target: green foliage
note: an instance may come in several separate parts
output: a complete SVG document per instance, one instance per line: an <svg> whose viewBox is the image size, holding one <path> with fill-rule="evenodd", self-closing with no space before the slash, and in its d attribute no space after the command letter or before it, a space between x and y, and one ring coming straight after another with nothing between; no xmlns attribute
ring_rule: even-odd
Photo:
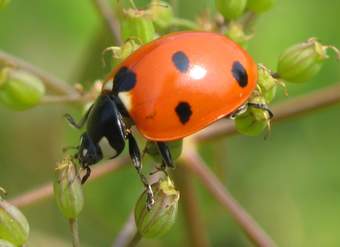
<svg viewBox="0 0 340 247"><path fill-rule="evenodd" d="M0 0L0 9L5 7L6 5L10 3L11 0Z"/></svg>
<svg viewBox="0 0 340 247"><path fill-rule="evenodd" d="M0 197L0 239L9 241L11 243L17 246L20 246L26 243L29 235L29 225L25 216L21 212L21 211ZM4 242L4 246L6 246Z"/></svg>
<svg viewBox="0 0 340 247"><path fill-rule="evenodd" d="M276 2L276 0L247 0L247 8L252 11L256 13L261 13L270 10Z"/></svg>

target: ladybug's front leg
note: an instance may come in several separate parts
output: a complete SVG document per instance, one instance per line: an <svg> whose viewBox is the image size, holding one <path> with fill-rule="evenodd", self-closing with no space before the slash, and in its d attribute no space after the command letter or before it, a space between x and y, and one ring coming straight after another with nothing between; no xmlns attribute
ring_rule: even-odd
<svg viewBox="0 0 340 247"><path fill-rule="evenodd" d="M93 108L93 105L91 105L91 106L87 111L82 119L77 123L75 119L69 114L68 113L64 114L64 116L71 126L77 129L81 129L87 121L92 108Z"/></svg>
<svg viewBox="0 0 340 247"><path fill-rule="evenodd" d="M147 208L149 211L152 207L154 203L154 197L152 189L145 176L143 175L142 170L141 154L139 148L135 139L131 133L130 134L130 130L128 130L127 137L129 144L129 154L133 163L134 167L135 167L140 178L146 190L147 196Z"/></svg>

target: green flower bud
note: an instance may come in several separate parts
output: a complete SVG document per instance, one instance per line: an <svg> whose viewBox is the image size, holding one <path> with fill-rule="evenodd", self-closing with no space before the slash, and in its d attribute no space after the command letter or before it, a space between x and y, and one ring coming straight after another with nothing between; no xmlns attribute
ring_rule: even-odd
<svg viewBox="0 0 340 247"><path fill-rule="evenodd" d="M262 133L262 132L266 127L270 127L269 116L268 112L264 110L249 106L246 112L236 117L235 122L235 126L238 132L245 135L252 136L256 136ZM259 96L258 96L251 99L252 104L253 103L257 103L264 104L266 103L264 98Z"/></svg>
<svg viewBox="0 0 340 247"><path fill-rule="evenodd" d="M0 196L0 239L8 241L16 246L20 246L26 243L29 235L29 225L27 220L25 216L14 206L4 200ZM1 247L1 241L0 244Z"/></svg>
<svg viewBox="0 0 340 247"><path fill-rule="evenodd" d="M215 4L217 8L218 11L223 15L225 19L230 20L236 19L241 16L244 12L246 6L247 0L215 0Z"/></svg>
<svg viewBox="0 0 340 247"><path fill-rule="evenodd" d="M16 110L25 110L33 107L39 104L45 92L45 87L41 80L31 74L24 71L10 68L5 68L0 71L0 103L1 103L10 108Z"/></svg>
<svg viewBox="0 0 340 247"><path fill-rule="evenodd" d="M226 35L231 39L243 47L246 47L247 43L252 37L252 35L249 35L245 34L243 27L240 23L234 22L230 22L228 26L228 28L225 34Z"/></svg>
<svg viewBox="0 0 340 247"><path fill-rule="evenodd" d="M267 104L271 102L274 98L276 95L277 87L280 83L282 84L278 79L274 78L271 71L267 68L261 64L259 64L258 67L258 87L259 85L261 91L261 95L264 97L265 101Z"/></svg>
<svg viewBox="0 0 340 247"><path fill-rule="evenodd" d="M337 54L338 58L340 57L340 53L335 47L331 46L325 46L318 42L315 38L312 38L303 43L297 44L285 50L281 55L278 62L277 71L278 77L288 81L297 83L306 81L310 79L316 75L320 70L324 60L328 59L329 57L327 53L328 49L333 49Z"/></svg>
<svg viewBox="0 0 340 247"><path fill-rule="evenodd" d="M0 9L6 6L10 1L11 0L0 0Z"/></svg>
<svg viewBox="0 0 340 247"><path fill-rule="evenodd" d="M174 141L166 142L166 143L169 148L172 158L174 161L178 159L182 152L183 140L176 140L178 141ZM162 158L159 152L157 145L153 142L149 141L146 146L145 151L148 154L152 157L155 162L159 162L159 164L162 160Z"/></svg>
<svg viewBox="0 0 340 247"><path fill-rule="evenodd" d="M164 1L156 0L152 0L149 7L148 11L156 27L156 28L163 29L167 28L171 25L174 18L174 14L173 9L171 5Z"/></svg>
<svg viewBox="0 0 340 247"><path fill-rule="evenodd" d="M54 194L59 208L64 216L68 219L76 219L80 213L83 208L84 200L82 188L81 181L75 166L70 158L65 158L56 168L57 175L57 179L54 183Z"/></svg>
<svg viewBox="0 0 340 247"><path fill-rule="evenodd" d="M5 240L0 239L0 247L17 247L15 245Z"/></svg>
<svg viewBox="0 0 340 247"><path fill-rule="evenodd" d="M275 4L276 0L248 0L247 3L247 9L248 9L256 13L261 13L270 10L273 6Z"/></svg>
<svg viewBox="0 0 340 247"><path fill-rule="evenodd" d="M111 55L110 60L111 68L123 61L125 59L135 51L141 46L141 42L138 42L138 40L130 39L125 42L120 46L115 46L106 48L103 52L103 56L106 52L111 51L112 53L112 57Z"/></svg>
<svg viewBox="0 0 340 247"><path fill-rule="evenodd" d="M156 238L161 236L167 233L174 224L178 206L178 202L180 195L178 191L175 188L172 182L169 177L167 177L152 185L152 187L154 194L155 203L149 211L146 206L147 196L145 191L138 200L135 209L135 219L138 231L140 235L146 238Z"/></svg>
<svg viewBox="0 0 340 247"><path fill-rule="evenodd" d="M131 39L138 39L143 43L147 43L153 40L157 37L153 23L151 18L146 11L134 9L126 9L128 10L123 9L120 22L121 26L121 35L124 41Z"/></svg>

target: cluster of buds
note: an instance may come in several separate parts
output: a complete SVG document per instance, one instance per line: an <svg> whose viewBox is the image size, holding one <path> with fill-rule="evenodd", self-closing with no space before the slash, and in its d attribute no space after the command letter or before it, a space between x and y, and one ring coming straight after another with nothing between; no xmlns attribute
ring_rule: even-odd
<svg viewBox="0 0 340 247"><path fill-rule="evenodd" d="M285 82L298 83L303 83L313 78L320 70L325 60L329 58L328 51L332 50L336 53L338 60L340 57L340 51L333 46L323 45L314 38L310 38L305 42L294 45L285 50L278 59L277 72L274 73L262 65L258 65L258 87L249 101L253 103L269 104L275 97L278 86L285 86ZM247 135L257 135L261 133L263 129L270 126L268 112L264 110L250 107L247 111L236 118L235 123L236 129L241 133Z"/></svg>
<svg viewBox="0 0 340 247"><path fill-rule="evenodd" d="M20 210L13 205L6 201L0 196L0 247L9 247L22 246L27 242L29 234L29 225L27 220Z"/></svg>
<svg viewBox="0 0 340 247"><path fill-rule="evenodd" d="M35 106L39 104L41 100L45 93L45 89L44 85L40 79L29 73L25 71L18 69L6 67L0 70L0 103L14 110L26 110Z"/></svg>

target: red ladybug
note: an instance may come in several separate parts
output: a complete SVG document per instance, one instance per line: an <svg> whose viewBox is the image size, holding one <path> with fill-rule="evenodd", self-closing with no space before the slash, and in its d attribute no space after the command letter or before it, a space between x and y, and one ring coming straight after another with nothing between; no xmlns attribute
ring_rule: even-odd
<svg viewBox="0 0 340 247"><path fill-rule="evenodd" d="M69 121L78 128L87 123L86 131L82 136L77 156L82 166L89 171L89 166L96 163L103 158L102 144L106 142L112 148L111 158L115 157L123 151L126 139L128 139L130 155L139 173L141 165L139 149L130 129L132 122L145 138L156 143L163 158L165 166L172 166L171 154L164 142L183 138L200 130L218 119L225 117L235 112L246 103L256 86L257 74L257 65L246 51L225 36L214 33L204 32L179 32L164 36L140 48L114 69L108 79L114 84L107 83L101 94L84 117L80 124L76 124L68 114Z"/></svg>

